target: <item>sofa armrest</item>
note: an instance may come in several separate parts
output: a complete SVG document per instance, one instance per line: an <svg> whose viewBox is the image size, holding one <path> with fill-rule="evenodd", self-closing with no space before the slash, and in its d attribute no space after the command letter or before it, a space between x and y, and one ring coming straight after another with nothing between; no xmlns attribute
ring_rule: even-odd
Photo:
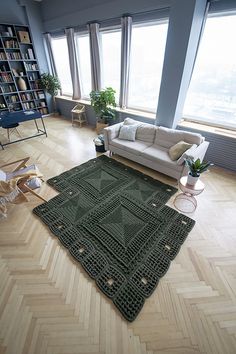
<svg viewBox="0 0 236 354"><path fill-rule="evenodd" d="M119 124L115 124L106 128L104 128L104 137L105 149L108 150L109 150L109 146L112 140L118 137L120 129L120 127L124 124L122 123L117 123Z"/></svg>
<svg viewBox="0 0 236 354"><path fill-rule="evenodd" d="M183 164L185 159L189 157L193 158L195 160L199 158L202 162L203 161L205 154L209 145L209 142L205 141L202 142L202 143L197 146L195 145L193 146L185 152L182 155L177 161L178 166Z"/></svg>

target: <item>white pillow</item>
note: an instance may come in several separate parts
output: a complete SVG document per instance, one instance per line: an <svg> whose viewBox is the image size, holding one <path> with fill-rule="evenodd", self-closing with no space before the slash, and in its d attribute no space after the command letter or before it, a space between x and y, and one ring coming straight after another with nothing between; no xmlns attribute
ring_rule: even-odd
<svg viewBox="0 0 236 354"><path fill-rule="evenodd" d="M135 141L136 131L137 129L137 125L123 125L120 129L120 130L118 138L124 140Z"/></svg>

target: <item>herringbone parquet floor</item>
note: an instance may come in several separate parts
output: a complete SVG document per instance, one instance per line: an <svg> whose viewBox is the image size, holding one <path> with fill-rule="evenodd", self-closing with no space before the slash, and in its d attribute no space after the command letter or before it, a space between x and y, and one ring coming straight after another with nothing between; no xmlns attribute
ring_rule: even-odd
<svg viewBox="0 0 236 354"><path fill-rule="evenodd" d="M0 221L0 354L77 354L81 353L112 354L192 354L200 353L219 354L232 354L236 352L236 175L215 167L212 171L202 176L207 188L198 198L198 208L192 217L198 221L167 273L161 280L154 294L146 301L143 309L137 319L130 324L123 320L118 312L105 296L98 291L93 282L37 217L32 214L32 209L40 202L31 195L28 203L9 207L8 218ZM72 128L69 122L61 118L51 117L46 119L49 134L48 138L38 138L12 145L0 152L1 163L6 163L21 157L31 156L31 161L37 163L46 179L96 156L92 142L95 132L88 128ZM120 158L115 157L167 183L175 184L174 180ZM45 183L39 192L48 200L57 193ZM34 126L28 121L20 131L28 133ZM168 205L174 205L171 199Z"/></svg>

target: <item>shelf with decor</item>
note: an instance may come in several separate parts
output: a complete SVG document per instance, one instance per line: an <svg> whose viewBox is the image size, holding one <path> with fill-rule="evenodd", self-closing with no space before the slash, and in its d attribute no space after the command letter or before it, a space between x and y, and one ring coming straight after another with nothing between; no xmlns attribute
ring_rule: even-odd
<svg viewBox="0 0 236 354"><path fill-rule="evenodd" d="M28 26L15 25L9 24L0 24L0 111L18 111L30 109L34 109L39 111L43 114L48 114L48 110L46 98L44 91L40 88L39 81L41 76L35 51L32 41L30 31ZM40 95L35 93L40 91Z"/></svg>

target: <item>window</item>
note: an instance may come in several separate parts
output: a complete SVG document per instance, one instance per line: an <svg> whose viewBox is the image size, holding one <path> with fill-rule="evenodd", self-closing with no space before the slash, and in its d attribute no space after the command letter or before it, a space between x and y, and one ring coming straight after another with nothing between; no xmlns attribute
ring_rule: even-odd
<svg viewBox="0 0 236 354"><path fill-rule="evenodd" d="M184 116L196 121L207 122L214 125L221 125L227 127L236 127L236 47L235 43L236 23L236 15L230 15L232 16L208 17L197 57L195 66L184 109Z"/></svg>
<svg viewBox="0 0 236 354"><path fill-rule="evenodd" d="M132 32L131 55L129 83L128 106L130 108L138 109L146 111L155 112L157 108L158 99L161 79L165 48L168 24L166 23L161 23L159 24L154 24L134 26Z"/></svg>
<svg viewBox="0 0 236 354"><path fill-rule="evenodd" d="M89 95L91 91L91 69L90 56L90 52L89 35L87 34L85 35L80 35L76 37L77 42L76 40L78 50L79 62L80 79L82 95L83 98L89 98Z"/></svg>
<svg viewBox="0 0 236 354"><path fill-rule="evenodd" d="M61 85L62 93L66 95L72 95L73 91L72 86L70 68L69 64L68 49L67 44L66 37L61 37L59 38L53 38L52 41L52 46L53 54L57 72Z"/></svg>
<svg viewBox="0 0 236 354"><path fill-rule="evenodd" d="M121 30L114 30L112 31L107 31L101 32L102 50L102 88L111 87L116 91L116 101L119 101L120 83L120 79L121 45Z"/></svg>

